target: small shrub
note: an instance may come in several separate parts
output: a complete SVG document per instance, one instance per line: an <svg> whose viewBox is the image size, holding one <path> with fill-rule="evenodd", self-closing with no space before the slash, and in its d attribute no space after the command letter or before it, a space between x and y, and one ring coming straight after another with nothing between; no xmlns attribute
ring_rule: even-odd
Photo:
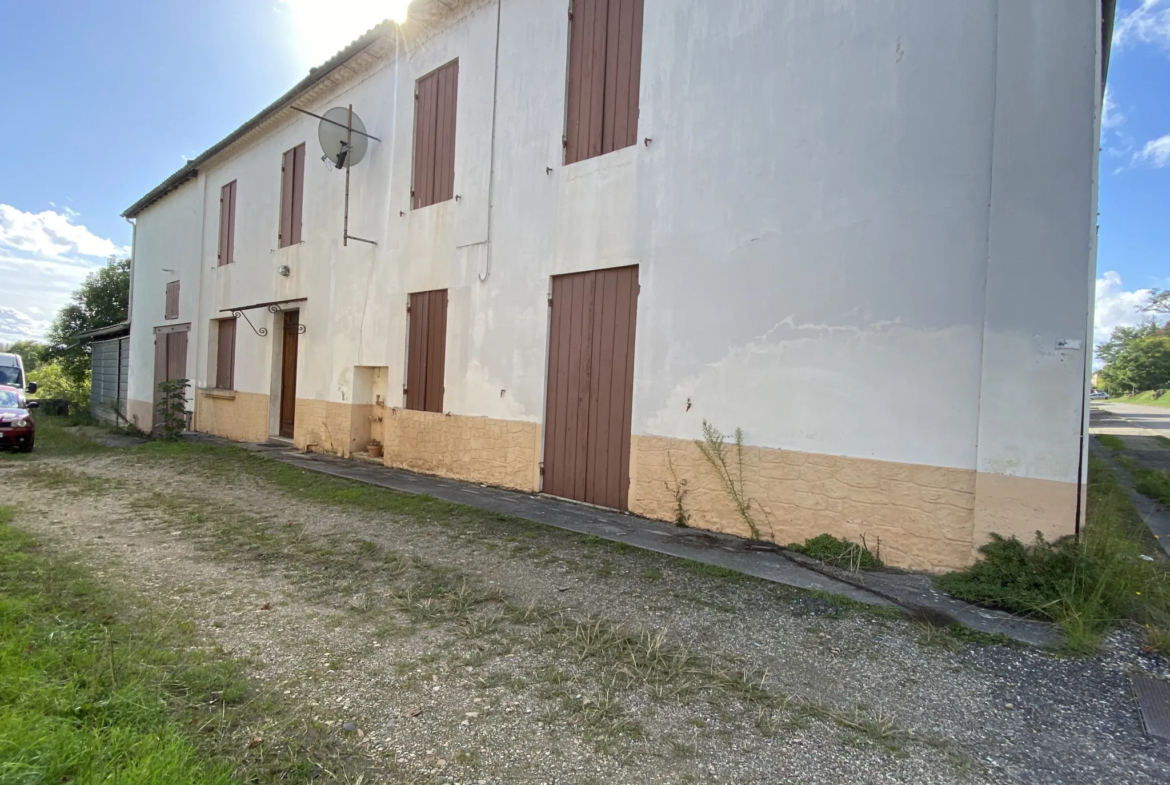
<svg viewBox="0 0 1170 785"><path fill-rule="evenodd" d="M856 571L858 569L873 570L884 566L879 555L872 552L864 542L858 544L826 533L806 540L803 544L792 543L787 546L789 549L826 563Z"/></svg>
<svg viewBox="0 0 1170 785"><path fill-rule="evenodd" d="M186 411L187 399L186 388L190 386L189 379L177 379L161 382L158 386L161 396L158 408L161 422L160 427L161 436L165 440L172 441L177 439L186 428Z"/></svg>
<svg viewBox="0 0 1170 785"><path fill-rule="evenodd" d="M686 479L679 480L671 458L668 453L668 467L672 476L673 484L669 481L665 482L665 486L672 496L675 502L675 522L678 527L688 528L691 516L685 505L685 500L688 492Z"/></svg>
<svg viewBox="0 0 1170 785"><path fill-rule="evenodd" d="M1049 543L1039 533L1031 544L993 534L991 541L979 549L983 559L967 569L937 577L938 586L954 596L984 606L1015 612L1040 615L1062 626L1068 648L1078 651L1090 651L1106 629L1126 619L1164 629L1170 621L1170 570L1143 551L1146 530L1108 469L1091 458L1087 523L1079 537L1068 536Z"/></svg>

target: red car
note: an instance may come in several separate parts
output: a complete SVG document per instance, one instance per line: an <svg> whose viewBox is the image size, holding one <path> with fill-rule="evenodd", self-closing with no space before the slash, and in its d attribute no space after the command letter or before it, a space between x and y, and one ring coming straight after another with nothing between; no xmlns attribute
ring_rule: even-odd
<svg viewBox="0 0 1170 785"><path fill-rule="evenodd" d="M35 439L35 422L30 410L39 406L38 401L27 401L22 391L16 387L0 385L0 449L15 449L22 452L30 452L34 449Z"/></svg>

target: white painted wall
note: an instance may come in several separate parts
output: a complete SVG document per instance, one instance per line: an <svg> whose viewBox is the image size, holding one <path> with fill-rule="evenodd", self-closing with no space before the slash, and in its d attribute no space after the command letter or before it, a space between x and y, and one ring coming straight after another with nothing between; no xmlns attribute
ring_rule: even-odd
<svg viewBox="0 0 1170 785"><path fill-rule="evenodd" d="M309 108L318 111L352 102L370 132L383 138L353 173L350 232L379 242L341 247L343 175L317 161L316 121L297 114L265 138L223 157L139 218L134 345L153 324L146 315L154 274L180 239L202 231L203 313L191 343L200 351L198 384L208 385L207 324L222 307L304 296L298 397L351 401L355 366L388 367L391 405L403 372L408 292L450 289L445 407L454 413L542 421L550 275L638 263L642 282L637 329L633 433L695 438L705 417L726 431L741 425L750 444L1074 481L1084 350L1056 352L1055 338L1086 335L1086 286L1094 200L1092 166L1098 92L1095 86L1096 0L873 0L863 3L804 0L646 0L639 136L653 141L564 168L562 161L568 22L564 1L490 1L392 63ZM414 81L457 56L460 60L455 202L409 210ZM305 140L308 150L302 245L276 250L281 152ZM273 345L239 325L236 388L270 393ZM215 268L219 187L237 179L236 264ZM497 21L500 29L494 136L492 123ZM187 206L188 193L202 195L207 221Z"/></svg>
<svg viewBox="0 0 1170 785"><path fill-rule="evenodd" d="M135 258L132 275L130 362L127 397L131 400L152 402L154 389L154 328L188 323L192 326L188 341L187 374L194 381L201 339L195 336L206 336L206 328L200 329L202 318L200 272L202 209L202 182L192 180L184 184L165 198L149 207L138 216L135 231ZM176 280L180 281L179 318L170 320L164 319L166 284ZM147 429L151 423L145 422L139 425ZM193 395L189 410L194 410Z"/></svg>

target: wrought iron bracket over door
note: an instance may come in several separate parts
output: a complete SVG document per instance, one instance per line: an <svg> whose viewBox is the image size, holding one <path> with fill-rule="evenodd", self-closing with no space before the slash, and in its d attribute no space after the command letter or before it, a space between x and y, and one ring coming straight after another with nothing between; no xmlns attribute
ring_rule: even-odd
<svg viewBox="0 0 1170 785"><path fill-rule="evenodd" d="M269 332L267 326L256 327L246 315L246 311L264 308L273 314L283 313L291 309L284 307L292 304L306 302L308 298L297 298L286 300L274 301L224 309L221 309L221 313L230 313L234 319L243 318L256 335L260 337L266 337ZM298 323L297 328L298 334L303 334L307 331L304 323Z"/></svg>

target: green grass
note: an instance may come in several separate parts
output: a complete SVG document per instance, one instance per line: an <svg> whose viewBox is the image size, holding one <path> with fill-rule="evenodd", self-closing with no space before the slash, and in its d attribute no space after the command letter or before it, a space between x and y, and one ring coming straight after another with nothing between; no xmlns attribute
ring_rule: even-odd
<svg viewBox="0 0 1170 785"><path fill-rule="evenodd" d="M1135 467L1131 469L1135 479L1134 488L1140 493L1161 503L1170 508L1170 472L1164 470Z"/></svg>
<svg viewBox="0 0 1170 785"><path fill-rule="evenodd" d="M1156 630L1170 629L1170 570L1159 560L1145 526L1130 505L1121 486L1105 466L1090 457L1087 522L1080 538L1066 537L1050 543L1039 536L1030 544L993 535L992 541L980 549L984 559L966 570L938 577L939 586L954 596L979 604L1015 612L1040 615L1061 625L1069 650L1084 652L1094 650L1103 633L1121 621L1132 620Z"/></svg>
<svg viewBox="0 0 1170 785"><path fill-rule="evenodd" d="M1157 398L1154 397L1154 391L1146 391L1133 396L1128 396L1110 399L1106 402L1114 403L1118 402L1123 403L1131 403L1166 407L1170 407L1170 395L1165 394Z"/></svg>
<svg viewBox="0 0 1170 785"><path fill-rule="evenodd" d="M1096 434L1094 437L1102 446L1112 451L1122 451L1126 448L1123 441L1119 436L1111 434Z"/></svg>
<svg viewBox="0 0 1170 785"><path fill-rule="evenodd" d="M0 509L0 762L0 782L230 783L233 768L225 762L206 761L172 715L172 704L179 695L168 692L148 670L150 665L172 665L151 651L149 641L135 641L114 620L114 612L77 570L50 561L29 537L10 526L12 510ZM231 687L230 678L208 679L200 672L202 698ZM191 679L171 686L191 697Z"/></svg>
<svg viewBox="0 0 1170 785"><path fill-rule="evenodd" d="M314 760L328 755L301 720L287 718L287 711L260 695L242 674L238 663L201 647L187 623L131 605L92 581L83 568L47 549L12 524L14 509L0 507L0 783L114 783L124 785L319 782L325 769ZM252 733L261 734L264 742L248 747ZM333 772L346 769L330 762Z"/></svg>
<svg viewBox="0 0 1170 785"><path fill-rule="evenodd" d="M869 570L881 568L883 564L880 558L869 550L865 545L856 543L827 534L823 534L806 540L803 544L792 543L786 546L789 550L804 554L810 557L835 566L848 569L862 569Z"/></svg>
<svg viewBox="0 0 1170 785"><path fill-rule="evenodd" d="M64 456L103 452L110 449L101 445L88 436L77 431L75 427L94 424L87 414L83 416L60 417L40 415L36 416L36 426L35 448L33 453L0 452L0 460L21 461L34 461L40 458L58 456Z"/></svg>

